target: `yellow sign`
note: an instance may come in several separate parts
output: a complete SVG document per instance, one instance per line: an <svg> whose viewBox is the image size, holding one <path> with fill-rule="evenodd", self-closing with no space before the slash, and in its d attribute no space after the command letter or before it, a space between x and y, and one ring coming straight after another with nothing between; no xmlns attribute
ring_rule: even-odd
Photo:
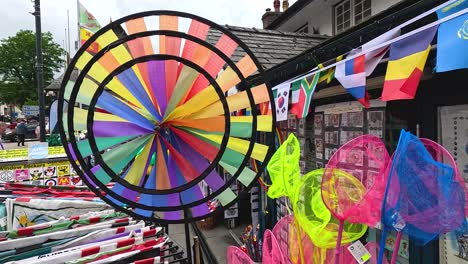
<svg viewBox="0 0 468 264"><path fill-rule="evenodd" d="M69 167L68 166L70 165L69 161L58 161L56 162L39 163L23 164L14 165L6 166L2 166L0 163L0 171L9 170L16 170L33 168L42 167L59 166L63 168L65 166Z"/></svg>
<svg viewBox="0 0 468 264"><path fill-rule="evenodd" d="M59 165L57 166L58 174L59 177L66 176L70 175L69 171L70 165L69 167L69 163L68 163L64 165Z"/></svg>
<svg viewBox="0 0 468 264"><path fill-rule="evenodd" d="M49 156L54 155L54 156L57 155L66 156L66 154L64 148L61 146L57 146L53 147L49 147L48 149L49 153Z"/></svg>
<svg viewBox="0 0 468 264"><path fill-rule="evenodd" d="M5 161L16 160L27 159L28 155L28 149L24 148L20 149L18 149L4 150L0 151L0 161Z"/></svg>
<svg viewBox="0 0 468 264"><path fill-rule="evenodd" d="M27 160L28 158L28 149L24 148L19 148L21 149L1 150L0 151L0 162L14 161ZM57 146L53 147L49 147L48 150L48 157L51 158L61 157L65 157L66 155L64 148L61 146Z"/></svg>

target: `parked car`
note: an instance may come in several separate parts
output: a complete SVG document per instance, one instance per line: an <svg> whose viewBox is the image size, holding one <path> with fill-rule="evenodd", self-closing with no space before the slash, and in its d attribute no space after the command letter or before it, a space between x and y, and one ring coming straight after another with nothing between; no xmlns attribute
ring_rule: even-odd
<svg viewBox="0 0 468 264"><path fill-rule="evenodd" d="M7 141L13 142L17 142L16 130L15 129L7 128L5 132L2 135L2 140ZM31 122L27 124L27 133L25 138L28 139L36 139L35 128L40 124L37 122Z"/></svg>

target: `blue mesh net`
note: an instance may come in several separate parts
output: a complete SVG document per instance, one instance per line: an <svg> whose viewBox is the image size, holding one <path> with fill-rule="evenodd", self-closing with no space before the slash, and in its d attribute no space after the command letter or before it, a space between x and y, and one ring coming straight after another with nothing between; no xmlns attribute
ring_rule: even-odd
<svg viewBox="0 0 468 264"><path fill-rule="evenodd" d="M382 222L385 230L393 230L407 234L411 240L419 244L423 245L434 239L441 234L463 227L465 222L465 214L464 210L465 200L464 188L455 178L455 168L443 163L436 161L419 139L410 133L402 130L399 142L391 163L388 169L389 179L386 189L382 213ZM385 234L382 238L381 247L385 238Z"/></svg>

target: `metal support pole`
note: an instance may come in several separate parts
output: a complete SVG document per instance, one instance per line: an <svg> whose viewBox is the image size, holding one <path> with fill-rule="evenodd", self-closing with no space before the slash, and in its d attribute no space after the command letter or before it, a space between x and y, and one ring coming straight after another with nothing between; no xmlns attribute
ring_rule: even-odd
<svg viewBox="0 0 468 264"><path fill-rule="evenodd" d="M36 36L36 69L37 85L37 89L39 105L39 116L40 130L40 134L39 138L40 142L44 142L46 133L45 128L45 102L43 86L43 65L42 42L41 21L40 4L40 0L35 0L34 3L35 12L32 14L35 16Z"/></svg>
<svg viewBox="0 0 468 264"><path fill-rule="evenodd" d="M194 264L203 264L203 258L201 254L200 242L198 237L196 236L194 236L193 239L193 252Z"/></svg>
<svg viewBox="0 0 468 264"><path fill-rule="evenodd" d="M188 262L188 263L192 264L192 251L190 238L190 234L189 223L185 222L187 223L184 223L185 231L186 247L186 251ZM187 219L188 217L188 215L186 209L184 209L184 218Z"/></svg>

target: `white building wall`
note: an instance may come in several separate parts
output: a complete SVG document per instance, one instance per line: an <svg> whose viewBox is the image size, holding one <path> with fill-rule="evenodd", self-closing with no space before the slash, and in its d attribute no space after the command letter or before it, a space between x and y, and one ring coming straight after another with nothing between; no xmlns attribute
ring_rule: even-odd
<svg viewBox="0 0 468 264"><path fill-rule="evenodd" d="M294 32L308 22L309 28L309 33L313 33L313 27L318 28L318 34L332 36L333 34L333 7L343 0L315 0L301 10L288 20L283 22L276 30ZM373 16L402 1L403 0L371 0L371 11Z"/></svg>
<svg viewBox="0 0 468 264"><path fill-rule="evenodd" d="M8 105L4 104L0 104L0 115L7 115L7 114L9 110L9 109Z"/></svg>

